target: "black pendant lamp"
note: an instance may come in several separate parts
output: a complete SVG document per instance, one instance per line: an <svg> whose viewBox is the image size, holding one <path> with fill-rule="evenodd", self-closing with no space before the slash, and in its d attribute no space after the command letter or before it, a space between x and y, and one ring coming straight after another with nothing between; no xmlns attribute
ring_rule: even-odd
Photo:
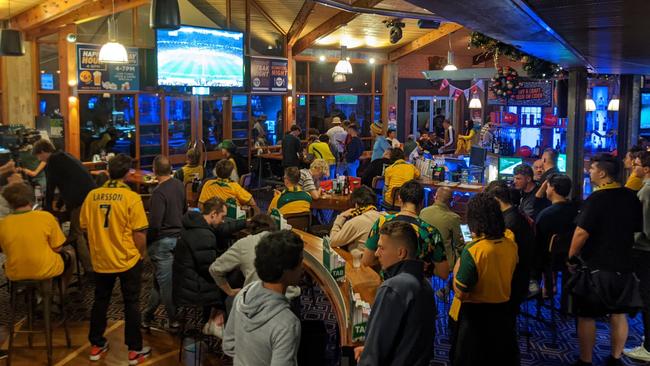
<svg viewBox="0 0 650 366"><path fill-rule="evenodd" d="M150 13L150 28L155 29L163 29L176 30L180 28L181 24L179 5L178 4L178 0L154 0L151 2Z"/></svg>
<svg viewBox="0 0 650 366"><path fill-rule="evenodd" d="M3 29L0 29L0 56L21 56L25 55L25 49L23 41L23 33L20 31L15 29L11 29L11 15L10 0L8 3L8 20L4 25Z"/></svg>
<svg viewBox="0 0 650 366"><path fill-rule="evenodd" d="M23 33L18 30L5 28L0 30L0 56L21 56L25 55L25 50L23 40Z"/></svg>

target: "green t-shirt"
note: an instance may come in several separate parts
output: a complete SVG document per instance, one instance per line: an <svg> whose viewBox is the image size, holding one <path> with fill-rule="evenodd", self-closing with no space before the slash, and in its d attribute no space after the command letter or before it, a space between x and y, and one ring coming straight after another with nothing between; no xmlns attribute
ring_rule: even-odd
<svg viewBox="0 0 650 366"><path fill-rule="evenodd" d="M390 215L381 216L374 224L369 234L368 239L365 244L369 250L376 251L378 246L379 236L379 230L384 224L393 220L397 220L406 222L412 225L418 236L419 241L418 246L418 258L426 262L442 262L446 260L446 256L442 237L440 233L437 229L418 218L410 217L412 216L390 214Z"/></svg>

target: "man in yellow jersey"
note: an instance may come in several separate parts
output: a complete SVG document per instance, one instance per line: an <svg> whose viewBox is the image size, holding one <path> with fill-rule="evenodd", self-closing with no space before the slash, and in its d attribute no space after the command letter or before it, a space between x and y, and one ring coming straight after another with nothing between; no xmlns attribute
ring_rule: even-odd
<svg viewBox="0 0 650 366"><path fill-rule="evenodd" d="M307 193L303 191L299 185L300 177L300 170L296 167L290 167L285 169L284 182L286 189L280 193L275 195L269 206L269 212L276 207L282 215L309 212L311 207L312 197Z"/></svg>
<svg viewBox="0 0 650 366"><path fill-rule="evenodd" d="M416 179L420 176L420 172L414 165L409 163L404 160L404 152L399 148L393 148L391 151L391 156L390 160L394 162L391 166L387 167L384 174L385 178L384 202L384 206L395 211L399 210L399 208L394 207L396 204L393 198L393 190L402 186L405 182Z"/></svg>
<svg viewBox="0 0 650 366"><path fill-rule="evenodd" d="M136 365L143 362L151 353L151 347L143 347L140 326L141 319L139 299L141 289L142 263L146 250L146 232L148 222L140 196L129 188L124 181L131 167L132 159L124 154L118 154L109 161L108 168L110 179L102 187L92 190L86 198L81 208L80 222L82 229L87 230L92 263L96 273L95 297L92 309L89 336L91 347L89 359L97 362L108 350L109 346L104 334L107 322L106 317L115 281L119 278L124 303L125 325L125 342L128 347L128 365Z"/></svg>
<svg viewBox="0 0 650 366"><path fill-rule="evenodd" d="M8 185L2 192L2 196L7 200L13 212L0 221L0 246L6 257L5 268L5 273L8 279L13 281L28 280L42 280L55 277L65 273L66 281L70 276L72 268L70 264L74 263L74 251L71 246L63 246L66 239L53 215L45 211L32 211L34 198L32 188L24 183L15 183Z"/></svg>
<svg viewBox="0 0 650 366"><path fill-rule="evenodd" d="M231 173L235 167L233 162L230 160L222 159L216 165L215 170L217 178L209 180L204 184L199 197L199 205L200 207L208 200L214 197L218 197L225 202L228 198L234 198L240 206L246 205L251 206L256 214L259 210L251 194L237 183L230 180Z"/></svg>

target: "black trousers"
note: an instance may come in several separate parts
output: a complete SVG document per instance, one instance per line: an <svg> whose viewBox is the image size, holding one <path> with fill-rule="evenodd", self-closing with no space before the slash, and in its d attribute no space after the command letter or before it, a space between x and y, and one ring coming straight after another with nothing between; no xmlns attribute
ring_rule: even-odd
<svg viewBox="0 0 650 366"><path fill-rule="evenodd" d="M645 350L650 350L650 252L639 250L634 250L633 252L634 258L635 272L639 280L639 288L642 300L643 300L643 307L641 311L644 329L644 334L645 338L644 343Z"/></svg>
<svg viewBox="0 0 650 366"><path fill-rule="evenodd" d="M129 350L134 350L138 351L142 349L142 337L140 331L141 316L140 311L140 303L141 281L143 265L141 260L135 266L125 272L113 273L96 273L95 297L91 312L91 319L88 339L92 345L103 346L106 342L104 335L107 324L107 313L116 279L119 277L124 306L125 326L125 331L124 338Z"/></svg>
<svg viewBox="0 0 650 366"><path fill-rule="evenodd" d="M516 335L516 313L513 306L509 303L490 304L478 303L462 303L458 320L452 326L450 360L453 366L497 365L502 366L520 366L518 345Z"/></svg>

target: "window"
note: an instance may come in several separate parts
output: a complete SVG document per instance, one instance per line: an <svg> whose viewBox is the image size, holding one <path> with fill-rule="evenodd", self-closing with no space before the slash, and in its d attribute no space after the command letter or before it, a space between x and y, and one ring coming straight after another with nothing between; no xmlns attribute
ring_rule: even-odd
<svg viewBox="0 0 650 366"><path fill-rule="evenodd" d="M213 100L202 100L202 130L202 138L208 151L212 151L216 150L217 146L223 139L223 102L221 98Z"/></svg>
<svg viewBox="0 0 650 366"><path fill-rule="evenodd" d="M39 84L39 89L47 91L59 90L60 76L58 52L57 44L45 43L38 43L39 65L39 71L40 75Z"/></svg>
<svg viewBox="0 0 650 366"><path fill-rule="evenodd" d="M141 94L138 96L139 104L139 127L140 149L140 167L146 169L151 168L155 156L162 153L162 133L160 117L160 99L158 95L154 94Z"/></svg>
<svg viewBox="0 0 650 366"><path fill-rule="evenodd" d="M266 134L266 144L276 145L278 141L280 141L283 135L283 119L282 96L276 95L252 95L251 100L252 115L255 122L259 121L264 129ZM257 139L257 134L255 129L253 129L253 138Z"/></svg>
<svg viewBox="0 0 650 366"><path fill-rule="evenodd" d="M186 154L188 143L192 140L191 127L191 102L189 98L166 96L165 116L168 126L168 141L169 155Z"/></svg>
<svg viewBox="0 0 650 366"><path fill-rule="evenodd" d="M115 94L79 94L81 144L80 145L82 160L87 161L92 160L94 155L101 155L109 153L122 153L135 157L135 95Z"/></svg>

